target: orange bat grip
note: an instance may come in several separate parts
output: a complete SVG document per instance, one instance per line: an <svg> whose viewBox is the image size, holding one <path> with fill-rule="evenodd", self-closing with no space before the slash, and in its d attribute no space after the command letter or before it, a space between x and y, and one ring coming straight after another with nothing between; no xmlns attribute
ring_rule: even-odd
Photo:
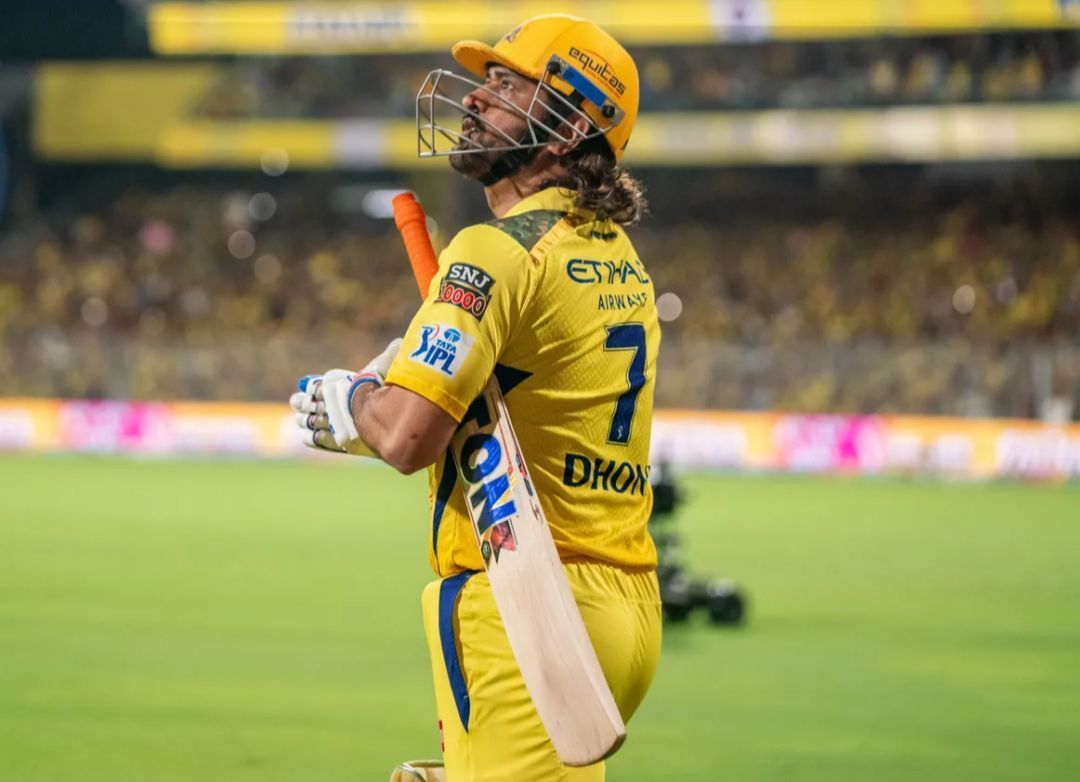
<svg viewBox="0 0 1080 782"><path fill-rule="evenodd" d="M413 194L407 192L397 195L392 201L395 222L404 242L411 267L422 297L426 298L431 283L438 271L438 261L427 230L425 213Z"/></svg>

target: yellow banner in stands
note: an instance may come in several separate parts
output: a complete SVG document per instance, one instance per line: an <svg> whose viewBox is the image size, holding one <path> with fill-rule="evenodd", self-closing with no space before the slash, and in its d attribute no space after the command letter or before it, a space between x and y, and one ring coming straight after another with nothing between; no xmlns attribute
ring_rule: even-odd
<svg viewBox="0 0 1080 782"><path fill-rule="evenodd" d="M144 161L153 159L161 142L162 130L186 115L190 108L220 77L220 69L211 63L137 63L131 62L93 63L57 62L36 68L33 98L33 140L36 153L47 159L115 161Z"/></svg>
<svg viewBox="0 0 1080 782"><path fill-rule="evenodd" d="M54 63L41 66L36 73L33 139L36 153L46 160L82 162L111 161L154 162L172 168L226 167L257 168L268 154L286 160L292 168L410 169L440 167L440 161L417 160L415 123L404 119L294 119L208 120L193 117L222 76L217 65L202 63L123 63ZM660 113L641 114L627 153L628 164L642 166L760 165L877 162L1080 158L1080 103L915 106L870 109Z"/></svg>
<svg viewBox="0 0 1080 782"><path fill-rule="evenodd" d="M566 2L447 2L433 0L426 2L350 2L336 3L258 2L157 3L148 10L151 47L161 54L221 53L226 54L319 54L357 52L399 52L443 50L462 38L496 40L523 19L546 13L567 12L600 20L625 43L700 43L716 40L711 4L700 0L676 0L670 3L642 2L638 0Z"/></svg>
<svg viewBox="0 0 1080 782"><path fill-rule="evenodd" d="M311 120L283 120L279 121L186 121L164 128L154 156L156 162L166 168L233 167L258 169L268 154L276 157L289 167L309 170L331 168L337 164L334 147L335 123Z"/></svg>
<svg viewBox="0 0 1080 782"><path fill-rule="evenodd" d="M1080 106L1074 105L996 105L895 108L882 110L790 110L642 115L627 153L628 165L662 167L717 165L787 165L870 162L913 162L1080 158ZM446 161L417 158L414 123L398 120L307 122L253 120L228 122L184 122L167 129L157 152L157 161L166 167L193 168L212 166L257 167L266 150L285 149L291 165L298 168L395 169L436 169Z"/></svg>
<svg viewBox="0 0 1080 782"><path fill-rule="evenodd" d="M879 34L925 34L935 32L1052 28L1074 26L1080 21L1080 9L1070 0L813 0L764 0L748 5L764 8L771 27L770 37L776 39L805 38L857 37Z"/></svg>
<svg viewBox="0 0 1080 782"><path fill-rule="evenodd" d="M433 0L370 2L162 2L151 5L148 13L151 47L161 54L319 54L380 51L398 52L442 50L463 37L495 41L522 20L543 13L568 12L598 21L627 45L688 44L751 39L821 38L975 30L1069 27L1080 23L1080 4L1075 0L774 0L582 0L576 2L511 0L501 2Z"/></svg>
<svg viewBox="0 0 1080 782"><path fill-rule="evenodd" d="M627 153L628 164L663 166L720 165L770 165L873 162L916 162L1080 158L1080 104L981 104L837 110L786 110L645 114L640 117Z"/></svg>

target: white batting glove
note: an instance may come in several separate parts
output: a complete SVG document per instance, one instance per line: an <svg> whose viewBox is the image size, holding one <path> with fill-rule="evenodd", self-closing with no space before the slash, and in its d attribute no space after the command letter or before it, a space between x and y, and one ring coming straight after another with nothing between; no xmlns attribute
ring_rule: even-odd
<svg viewBox="0 0 1080 782"><path fill-rule="evenodd" d="M305 432L304 441L310 447L362 455L373 455L360 437L353 418L352 401L357 391L366 383L381 387L401 343L401 339L395 339L383 352L358 372L340 369L334 369L322 375L307 375L297 383L300 390L290 398L290 405L296 413L296 424Z"/></svg>
<svg viewBox="0 0 1080 782"><path fill-rule="evenodd" d="M325 375L306 375L297 382L299 391L290 397L289 403L295 414L296 425L303 431L303 442L307 447L344 453L344 449L338 446L331 432L321 388ZM348 370L331 370L327 375L339 373L348 373Z"/></svg>

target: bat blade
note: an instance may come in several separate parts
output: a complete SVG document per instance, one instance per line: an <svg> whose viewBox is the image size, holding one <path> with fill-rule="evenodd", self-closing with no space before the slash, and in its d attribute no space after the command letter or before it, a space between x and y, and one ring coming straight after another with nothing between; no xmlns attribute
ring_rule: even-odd
<svg viewBox="0 0 1080 782"><path fill-rule="evenodd" d="M493 377L450 443L494 597L521 673L541 720L564 765L584 767L612 755L626 739L625 727L584 625L537 496L531 481L497 381Z"/></svg>

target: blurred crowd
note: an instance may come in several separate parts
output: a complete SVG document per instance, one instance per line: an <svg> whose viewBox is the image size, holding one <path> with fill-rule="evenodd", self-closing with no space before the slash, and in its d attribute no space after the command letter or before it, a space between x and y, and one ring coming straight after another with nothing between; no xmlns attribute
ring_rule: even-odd
<svg viewBox="0 0 1080 782"><path fill-rule="evenodd" d="M181 186L161 192L129 191L101 207L39 224L23 234L9 237L0 253L0 395L22 394L154 398L280 399L300 374L333 365L352 366L381 346L381 334L402 330L415 306L415 284L387 259L399 256L399 239L389 231L369 235L337 224L331 209L312 207L312 192L261 194L201 186Z"/></svg>
<svg viewBox="0 0 1080 782"><path fill-rule="evenodd" d="M1056 177L1037 176L1028 186L982 178L953 184L950 196L914 173L893 181L885 170L824 182L795 174L668 174L650 178L654 215L632 234L666 306L658 403L669 406L1038 416L1049 398L1080 401L1080 228L1075 169ZM119 188L117 196L9 233L0 246L0 395L109 396L123 398L285 399L298 375L335 366L356 366L404 330L417 303L393 223L336 207L334 185L299 177L244 187L194 181L146 191ZM457 214L443 218L462 225L476 216Z"/></svg>
<svg viewBox="0 0 1080 782"><path fill-rule="evenodd" d="M640 73L643 111L703 111L778 108L814 108L933 103L1080 100L1080 36L1071 30L920 38L883 38L847 41L841 47L830 41L773 41L722 46L650 47L633 50ZM328 119L413 116L415 96L426 74L434 68L460 69L444 54L249 59L237 60L195 108L200 115L218 119L248 117L273 118L299 117Z"/></svg>
<svg viewBox="0 0 1080 782"><path fill-rule="evenodd" d="M846 41L841 47L832 42L769 42L726 47L705 46L663 50L643 49L637 59L642 79L642 104L651 110L682 110L853 107L882 105L1051 100L1075 100L1080 98L1080 36L1071 30L921 38L886 38Z"/></svg>
<svg viewBox="0 0 1080 782"><path fill-rule="evenodd" d="M664 387L663 404L762 409L1038 416L1051 397L1065 397L1073 407L1080 400L1080 225L1076 214L1046 214L1037 224L991 220L974 205L963 205L913 221L885 221L857 225L838 217L810 223L755 220L728 223L722 231L694 224L676 234L643 234L638 247L646 258L665 258L651 267L658 290L673 290L681 296L684 311L665 337L663 360L680 381ZM1046 372L1045 387L1039 387L1038 371Z"/></svg>

